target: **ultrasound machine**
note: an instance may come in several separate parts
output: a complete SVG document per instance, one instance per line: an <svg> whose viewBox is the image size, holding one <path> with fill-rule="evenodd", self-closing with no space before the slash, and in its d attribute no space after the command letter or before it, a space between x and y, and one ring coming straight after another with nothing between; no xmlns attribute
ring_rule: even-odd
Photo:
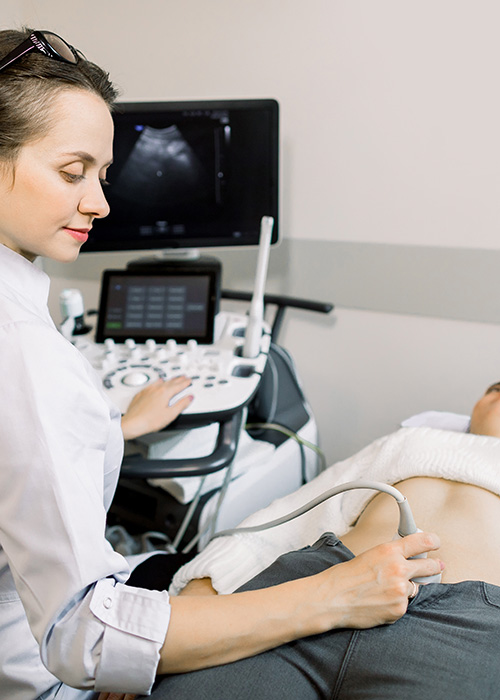
<svg viewBox="0 0 500 700"><path fill-rule="evenodd" d="M67 289L61 293L62 330L97 369L109 398L124 412L136 392L157 379L189 375L194 401L167 430L129 443L109 522L132 533L152 531L167 538L172 551L199 549L216 530L233 527L247 515L294 490L319 472L316 424L289 354L276 341L286 307L293 307L328 313L333 305L264 293L270 246L278 241L279 218L278 193L279 113L277 101L263 99L144 103L123 103L115 112L114 162L109 171L110 186L105 190L112 214L96 223L83 252L148 251L156 253L131 261L126 268L103 271L97 322L92 330L78 290ZM199 255L198 248L258 246L258 259L253 292L223 290L221 264L215 257ZM273 322L266 321L268 305L276 309ZM223 308L229 299L233 310Z"/></svg>

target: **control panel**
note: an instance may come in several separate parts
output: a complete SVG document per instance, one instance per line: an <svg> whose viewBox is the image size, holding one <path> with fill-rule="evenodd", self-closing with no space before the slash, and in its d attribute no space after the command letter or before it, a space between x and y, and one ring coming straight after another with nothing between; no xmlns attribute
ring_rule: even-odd
<svg viewBox="0 0 500 700"><path fill-rule="evenodd" d="M65 290L61 296L62 323L61 330L89 360L102 378L103 385L113 403L124 413L137 392L159 379L167 380L183 374L191 379L191 386L172 399L172 404L184 394L192 394L194 399L182 415L182 420L189 416L205 418L213 422L223 420L247 404L256 392L267 361L271 339L271 331L264 319L264 288L274 219L265 215L262 219L254 292L248 316L229 312L219 312L221 265L212 258L197 258L193 261L132 262L126 270L105 270L102 277L101 296L95 342L77 333L77 322L83 313L83 305L74 303L75 290Z"/></svg>
<svg viewBox="0 0 500 700"><path fill-rule="evenodd" d="M129 338L121 342L108 338L99 344L85 337L75 337L74 344L87 358L102 378L103 385L113 402L122 412L126 411L131 400L135 393L160 378L167 380L176 376L185 375L191 379L191 386L182 394L192 394L195 398L182 415L203 416L211 413L214 421L221 419L247 404L255 393L266 364L270 343L270 328L263 322L258 352L255 357L244 357L243 349L248 317L243 315L230 312L220 312L215 318L213 343L203 345L193 338L182 344L170 338L165 343L149 338L142 342ZM181 397L179 393L172 402Z"/></svg>

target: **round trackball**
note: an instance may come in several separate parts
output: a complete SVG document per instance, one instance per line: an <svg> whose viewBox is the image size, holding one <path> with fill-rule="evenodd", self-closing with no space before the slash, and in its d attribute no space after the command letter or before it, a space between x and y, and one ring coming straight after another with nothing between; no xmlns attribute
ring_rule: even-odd
<svg viewBox="0 0 500 700"><path fill-rule="evenodd" d="M145 384L149 381L150 377L146 373L142 372L131 372L122 378L121 382L127 386L136 387L141 386Z"/></svg>

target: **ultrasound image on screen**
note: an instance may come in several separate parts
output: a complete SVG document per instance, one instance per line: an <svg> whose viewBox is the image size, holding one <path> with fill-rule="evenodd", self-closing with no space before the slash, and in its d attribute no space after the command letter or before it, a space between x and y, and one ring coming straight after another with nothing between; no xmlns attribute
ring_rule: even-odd
<svg viewBox="0 0 500 700"><path fill-rule="evenodd" d="M116 126L114 163L109 172L110 187L106 192L111 209L110 221L119 226L124 237L137 235L141 237L180 235L193 225L204 225L227 215L226 204L230 204L225 196L230 175L231 147L231 129L228 112L219 111L206 114L192 114L176 115L176 124L170 115L151 116L147 123L126 120Z"/></svg>
<svg viewBox="0 0 500 700"><path fill-rule="evenodd" d="M111 210L109 217L96 221L83 251L130 250L236 245L256 245L262 216L272 216L275 220L273 240L278 236L278 141L277 102L270 100L185 103L133 103L120 106L115 115L114 161L106 174L110 184L105 191Z"/></svg>
<svg viewBox="0 0 500 700"><path fill-rule="evenodd" d="M145 236L157 231L166 231L196 216L197 211L205 218L214 216L223 204L224 180L228 175L223 169L230 143L230 126L222 127L220 120L199 120L184 122L181 128L175 124L165 127L140 124L130 124L126 136L127 146L118 153L110 177L113 183L109 198L115 219L127 227L136 223Z"/></svg>
<svg viewBox="0 0 500 700"><path fill-rule="evenodd" d="M187 202L200 200L205 196L213 196L213 185L214 173L209 173L176 125L161 129L145 126L135 126L139 136L115 182L115 197L127 202L155 208L168 207L173 211Z"/></svg>

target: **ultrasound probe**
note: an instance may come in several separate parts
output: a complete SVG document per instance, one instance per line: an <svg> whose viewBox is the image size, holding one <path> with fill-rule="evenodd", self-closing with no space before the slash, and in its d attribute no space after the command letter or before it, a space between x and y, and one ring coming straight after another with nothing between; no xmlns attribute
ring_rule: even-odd
<svg viewBox="0 0 500 700"><path fill-rule="evenodd" d="M334 496L347 491L357 489L370 489L384 492L394 497L399 507L399 523L395 538L402 537L422 531L416 525L408 502L405 496L394 487L380 482L365 480L357 480L334 487L297 509L286 515L263 524L254 526L229 529L217 532L212 539L228 535L257 532L281 525L296 518ZM424 577L415 577L411 579L417 583L439 583L441 579L441 573ZM427 553L425 552L410 558L427 558Z"/></svg>

